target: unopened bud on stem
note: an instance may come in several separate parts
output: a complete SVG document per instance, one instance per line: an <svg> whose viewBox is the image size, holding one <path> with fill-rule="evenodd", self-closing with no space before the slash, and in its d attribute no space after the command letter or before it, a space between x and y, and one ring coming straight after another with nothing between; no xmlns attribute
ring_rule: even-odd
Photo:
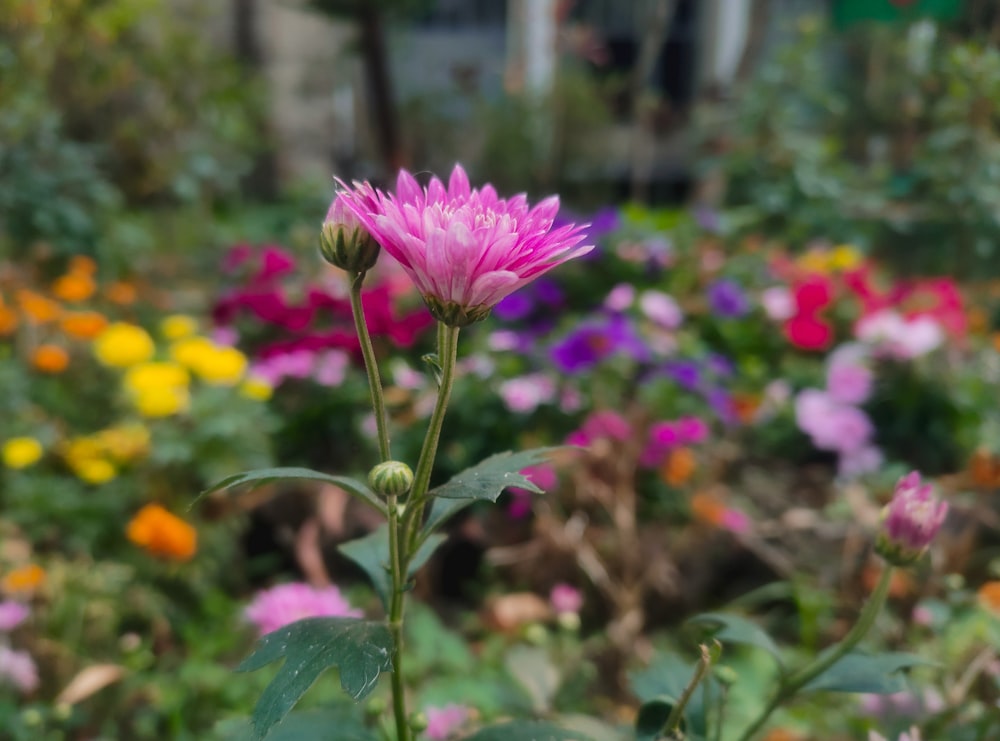
<svg viewBox="0 0 1000 741"><path fill-rule="evenodd" d="M382 496L401 496L407 493L413 484L414 474L408 465L399 461L386 461L373 467L368 475L369 484L376 493Z"/></svg>
<svg viewBox="0 0 1000 741"><path fill-rule="evenodd" d="M339 194L331 205L321 231L320 242L320 250L324 259L331 264L353 274L366 272L375 265L381 247L368 232L353 213L343 203Z"/></svg>

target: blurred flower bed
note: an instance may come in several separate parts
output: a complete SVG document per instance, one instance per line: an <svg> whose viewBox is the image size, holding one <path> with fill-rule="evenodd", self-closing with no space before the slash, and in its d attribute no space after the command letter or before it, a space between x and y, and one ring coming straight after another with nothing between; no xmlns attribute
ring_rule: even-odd
<svg viewBox="0 0 1000 741"><path fill-rule="evenodd" d="M432 739L504 714L555 713L597 738L618 738L636 702L662 692L657 672L680 661L694 642L660 633L692 613L734 600L820 645L838 632L837 610L857 603L878 573L862 549L898 474L914 466L936 477L955 513L933 556L937 577L894 584L894 617L885 640L903 640L946 671L915 670L918 680L889 699L843 697L842 714L817 725L809 703L780 716L789 738L849 738L865 729L953 728L988 718L997 697L998 564L991 559L1000 471L1000 293L996 284L959 284L945 277L899 279L849 245L812 243L799 250L759 237L729 237L724 217L630 208L604 210L591 217L595 254L503 300L489 320L470 329L438 480L486 454L527 444L577 445L587 452L529 471L545 497L511 489L498 509L475 510L452 528L454 545L435 560L420 586L449 620L422 609L412 621L417 658L408 668ZM263 680L228 673L253 637L300 617L377 611L368 587L328 547L368 528L329 487L288 491L264 487L235 500L188 505L209 483L244 468L276 463L358 474L374 460L373 430L342 275L284 247L239 245L226 252L201 312L175 312L170 293L136 282L104 281L92 260L3 268L0 373L4 379L0 633L1 719L21 739L44 729L79 739L102 733L143 739L184 732L235 739ZM377 346L409 349L384 371L395 444L411 453L434 398L433 358L426 358L428 314L385 258L364 300ZM314 713L364 727L364 715L320 689ZM269 553L248 552L246 534L261 522L277 534ZM726 665L750 676L771 670L751 655L735 653ZM731 698L733 723L749 715L755 699L743 689ZM975 674L951 674L972 660Z"/></svg>

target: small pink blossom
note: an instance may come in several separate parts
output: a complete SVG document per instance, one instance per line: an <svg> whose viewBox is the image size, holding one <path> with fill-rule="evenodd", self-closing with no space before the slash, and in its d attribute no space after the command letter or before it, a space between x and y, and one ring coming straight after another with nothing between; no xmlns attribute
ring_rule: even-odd
<svg viewBox="0 0 1000 741"><path fill-rule="evenodd" d="M500 396L509 410L516 413L527 414L535 411L540 405L549 403L554 400L556 393L556 385L553 379L543 373L534 373L508 380L501 384L498 390Z"/></svg>
<svg viewBox="0 0 1000 741"><path fill-rule="evenodd" d="M336 586L316 588L304 583L290 583L279 585L257 593L245 611L245 617L258 628L260 635L265 635L296 621L312 617L361 617L363 613L359 610L352 607Z"/></svg>
<svg viewBox="0 0 1000 741"><path fill-rule="evenodd" d="M854 332L858 339L875 347L876 351L904 361L921 356L939 347L945 339L941 325L931 317L924 315L907 319L894 310L885 309L869 315L858 322Z"/></svg>
<svg viewBox="0 0 1000 741"><path fill-rule="evenodd" d="M672 297L665 293L653 290L647 290L642 293L639 300L640 309L647 318L668 330L676 330L683 322L684 315L680 307Z"/></svg>
<svg viewBox="0 0 1000 741"><path fill-rule="evenodd" d="M597 440L602 438L622 442L628 439L632 433L631 425L623 416L610 410L600 410L592 413L585 421L582 427L570 434L567 438L567 444L587 447Z"/></svg>
<svg viewBox="0 0 1000 741"><path fill-rule="evenodd" d="M783 322L795 315L797 309L794 297L790 290L782 286L778 286L764 290L761 295L761 303L768 318L776 322Z"/></svg>
<svg viewBox="0 0 1000 741"><path fill-rule="evenodd" d="M740 510L727 507L723 513L719 523L721 527L737 535L746 534L751 529L751 521L749 516Z"/></svg>
<svg viewBox="0 0 1000 741"><path fill-rule="evenodd" d="M703 443L707 440L709 433L709 427L702 419L692 416L680 417L676 422L676 431L681 443L685 445L690 445Z"/></svg>
<svg viewBox="0 0 1000 741"><path fill-rule="evenodd" d="M343 383L350 365L350 356L342 350L329 350L315 358L312 377L318 384L328 387L335 387Z"/></svg>
<svg viewBox="0 0 1000 741"><path fill-rule="evenodd" d="M471 719L471 709L466 706L455 704L450 704L442 707L428 707L424 710L427 720L427 727L424 733L429 741L447 741L464 725Z"/></svg>
<svg viewBox="0 0 1000 741"><path fill-rule="evenodd" d="M583 604L583 595L581 591L570 585L565 583L558 583L552 589L550 593L550 604L557 615L568 613L578 614L582 608Z"/></svg>
<svg viewBox="0 0 1000 741"><path fill-rule="evenodd" d="M610 311L617 312L622 312L628 309L634 303L636 292L634 286L628 283L623 283L617 285L611 289L604 301L604 307Z"/></svg>
<svg viewBox="0 0 1000 741"><path fill-rule="evenodd" d="M30 616L30 608L25 604L11 600L0 602L0 633L5 632L10 632Z"/></svg>
<svg viewBox="0 0 1000 741"><path fill-rule="evenodd" d="M593 245L580 245L586 235L583 227L571 224L553 229L559 206L558 196L549 197L531 209L524 194L501 200L491 184L473 190L462 166L455 165L446 188L436 176L423 189L406 169L399 172L395 194L386 194L365 183L351 189L341 182L344 190L337 196L387 252L403 266L437 319L455 327L483 319L497 302L561 263L592 251Z"/></svg>
<svg viewBox="0 0 1000 741"><path fill-rule="evenodd" d="M31 655L27 652L14 650L0 643L0 686L5 684L10 685L23 693L30 693L38 687L39 679L37 667Z"/></svg>
<svg viewBox="0 0 1000 741"><path fill-rule="evenodd" d="M547 464L541 464L523 469L520 473L539 488L547 492L554 490L558 485L558 476L554 468ZM532 504L533 492L520 487L511 487L507 490L512 497L508 506L508 515L514 519L521 519L529 515L532 510Z"/></svg>
<svg viewBox="0 0 1000 741"><path fill-rule="evenodd" d="M890 562L905 565L918 559L928 547L942 526L947 515L948 504L936 498L932 485L922 483L920 473L914 470L897 483L893 497L883 512L882 526L876 544L878 552Z"/></svg>

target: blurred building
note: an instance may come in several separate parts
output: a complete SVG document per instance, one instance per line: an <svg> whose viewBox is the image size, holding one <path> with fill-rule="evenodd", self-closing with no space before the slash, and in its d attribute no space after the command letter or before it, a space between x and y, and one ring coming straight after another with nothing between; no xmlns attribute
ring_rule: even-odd
<svg viewBox="0 0 1000 741"><path fill-rule="evenodd" d="M509 92L546 94L561 58L572 53L599 78L628 77L639 60L657 10L670 15L662 38L654 38L655 48L643 90L660 101L663 114L654 131L650 176L660 180L682 177L686 166L684 145L677 139L692 103L702 96L723 96L746 62L747 45L759 44L774 33L773 22L762 28L755 14L766 4L769 18L787 18L825 6L821 0L478 0L427 0L422 9L387 24L387 47L393 98L399 107L435 106L457 117L472 99L495 99ZM333 170L365 175L376 166L372 163L372 110L352 25L283 0L233 0L233 36L250 48L269 85L278 177L285 183L303 178L327 180ZM614 121L606 135L608 178L628 170L635 99L627 92L612 102Z"/></svg>

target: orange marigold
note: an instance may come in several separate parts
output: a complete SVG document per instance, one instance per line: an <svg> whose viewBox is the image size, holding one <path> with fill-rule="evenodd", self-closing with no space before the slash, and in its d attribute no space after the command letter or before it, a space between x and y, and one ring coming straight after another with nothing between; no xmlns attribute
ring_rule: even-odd
<svg viewBox="0 0 1000 741"><path fill-rule="evenodd" d="M94 259L88 256L78 255L71 258L67 272L91 276L95 274L97 270L97 265Z"/></svg>
<svg viewBox="0 0 1000 741"><path fill-rule="evenodd" d="M46 576L44 569L36 564L29 564L18 568L6 574L0 581L0 590L10 594L19 594L32 592L44 583Z"/></svg>
<svg viewBox="0 0 1000 741"><path fill-rule="evenodd" d="M724 504L708 493L704 492L698 492L692 498L690 504L691 511L694 518L701 522L717 526L721 526L724 522L727 510Z"/></svg>
<svg viewBox="0 0 1000 741"><path fill-rule="evenodd" d="M82 273L70 272L60 277L51 285L52 294L63 301L72 302L80 302L89 298L96 292L96 284L90 275Z"/></svg>
<svg viewBox="0 0 1000 741"><path fill-rule="evenodd" d="M137 290L134 284L126 281L118 281L107 286L105 290L105 294L108 299L114 303L121 305L129 305L135 302L137 298Z"/></svg>
<svg viewBox="0 0 1000 741"><path fill-rule="evenodd" d="M977 593L979 604L994 613L1000 616L1000 581L989 581L981 585Z"/></svg>
<svg viewBox="0 0 1000 741"><path fill-rule="evenodd" d="M95 338L107 327L108 319L96 311L71 312L63 317L60 328L68 335L76 339L87 340Z"/></svg>
<svg viewBox="0 0 1000 741"><path fill-rule="evenodd" d="M679 447L671 450L660 470L661 476L664 482L671 486L681 486L689 480L697 468L697 462L694 452L688 447Z"/></svg>
<svg viewBox="0 0 1000 741"><path fill-rule="evenodd" d="M38 293L25 289L17 290L17 299L21 309L31 320L37 323L45 323L55 320L60 316L61 308L58 303Z"/></svg>
<svg viewBox="0 0 1000 741"><path fill-rule="evenodd" d="M197 533L194 527L182 519L174 515L159 504L147 504L128 523L126 535L130 541L155 556L180 561L191 560L197 549Z"/></svg>
<svg viewBox="0 0 1000 741"><path fill-rule="evenodd" d="M50 344L43 344L38 346L32 354L31 361L34 368L43 373L56 374L63 372L69 365L69 355L65 349L56 345Z"/></svg>

